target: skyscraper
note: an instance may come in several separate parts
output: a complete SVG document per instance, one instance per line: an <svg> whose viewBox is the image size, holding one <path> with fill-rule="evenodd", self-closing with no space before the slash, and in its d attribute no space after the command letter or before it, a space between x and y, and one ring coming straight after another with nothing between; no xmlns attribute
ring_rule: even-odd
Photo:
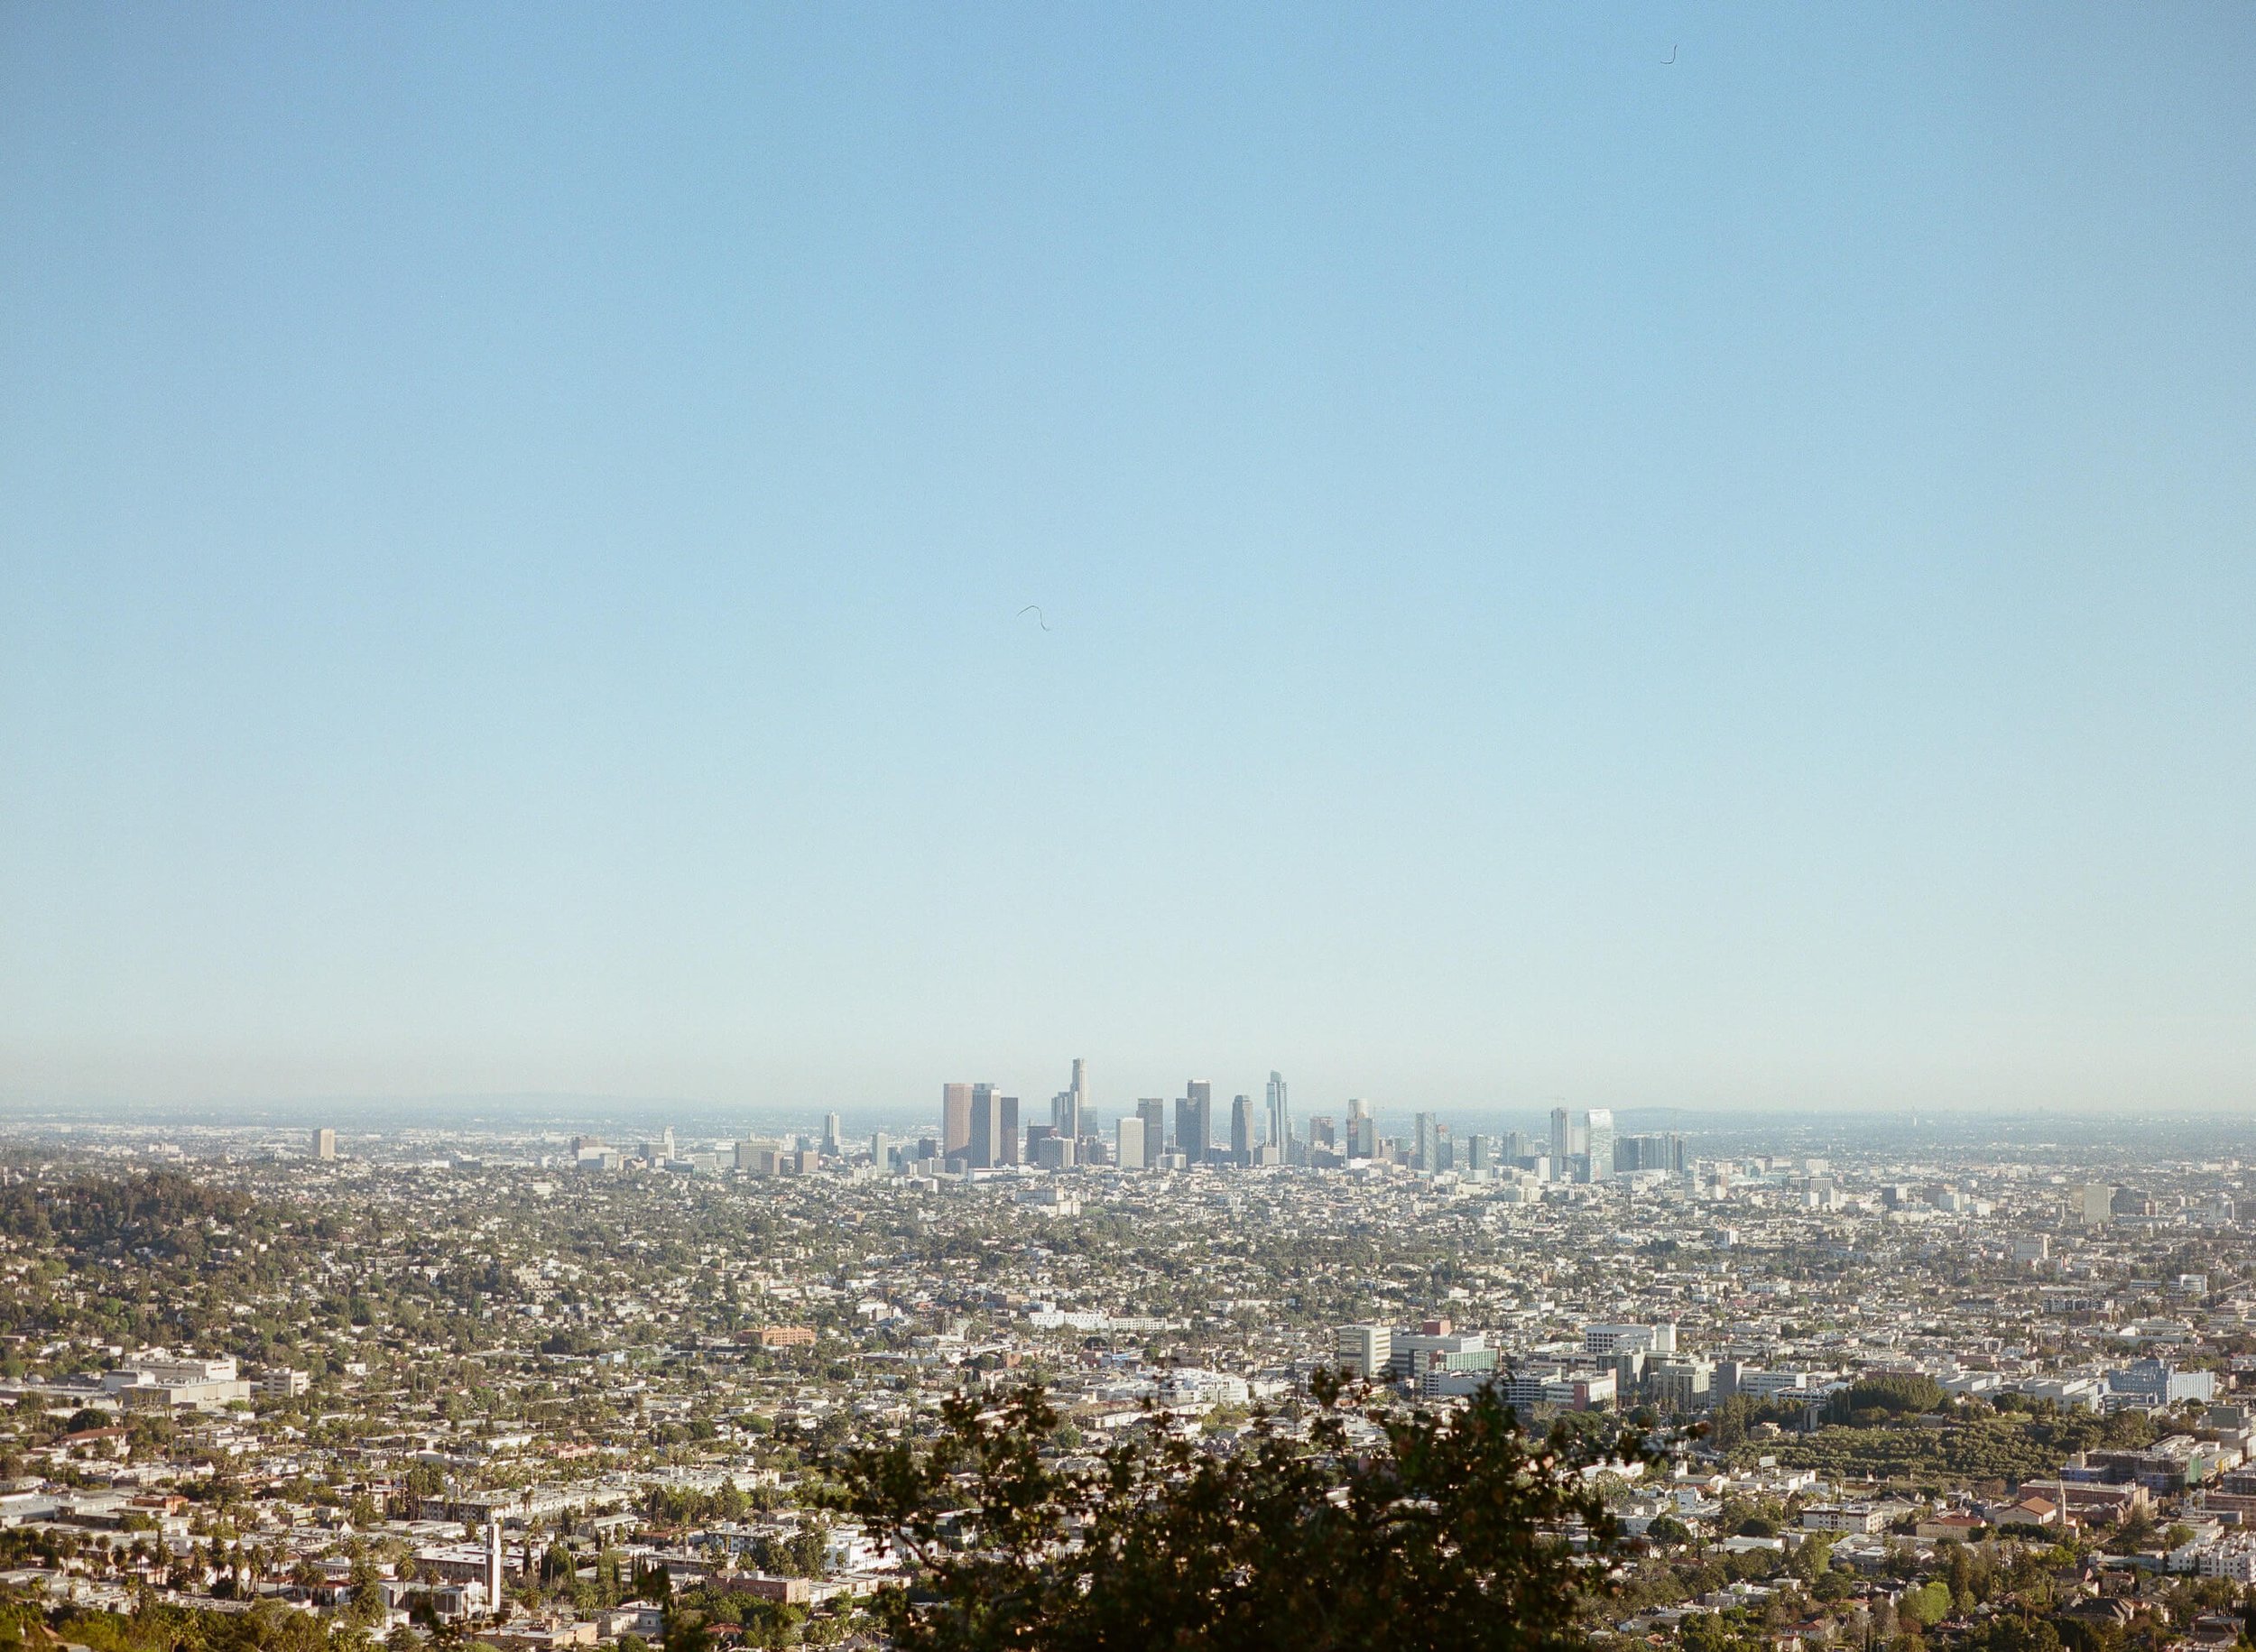
<svg viewBox="0 0 2256 1652"><path fill-rule="evenodd" d="M1003 1093L991 1084L974 1084L973 1088L973 1140L964 1145L964 1164L970 1169L995 1169L996 1165L1018 1165L1018 1096Z"/></svg>
<svg viewBox="0 0 2256 1652"><path fill-rule="evenodd" d="M1428 1112L1420 1112L1415 1114L1414 1123L1415 1134L1413 1168L1431 1173L1441 1168L1436 1115Z"/></svg>
<svg viewBox="0 0 2256 1652"><path fill-rule="evenodd" d="M1255 1138L1253 1108L1250 1095L1241 1094L1234 1097L1231 1119L1231 1153L1233 1162L1240 1166L1250 1165L1253 1159L1253 1150L1259 1144Z"/></svg>
<svg viewBox="0 0 2256 1652"><path fill-rule="evenodd" d="M1162 1098L1140 1098L1136 1104L1136 1116L1142 1123L1146 1168L1155 1165L1166 1149L1166 1104Z"/></svg>
<svg viewBox="0 0 2256 1652"><path fill-rule="evenodd" d="M1268 1141L1277 1151L1280 1163L1288 1161L1292 1140L1286 1083L1280 1073L1272 1070L1268 1080L1266 1103Z"/></svg>
<svg viewBox="0 0 2256 1652"><path fill-rule="evenodd" d="M966 1147L966 1163L970 1167L989 1168L1016 1160L1016 1098L1004 1098L994 1084L983 1084L972 1086L970 1138ZM1007 1101L1011 1114L1007 1133L1003 1114Z"/></svg>
<svg viewBox="0 0 2256 1652"><path fill-rule="evenodd" d="M1351 1158L1372 1158L1376 1157L1377 1142L1374 1120L1370 1114L1364 1103L1359 1099L1351 1098L1348 1104L1346 1156Z"/></svg>
<svg viewBox="0 0 2256 1652"><path fill-rule="evenodd" d="M821 1150L826 1157L840 1157L843 1153L840 1115L834 1112L825 1113Z"/></svg>
<svg viewBox="0 0 2256 1652"><path fill-rule="evenodd" d="M943 1085L943 1104L942 1152L944 1158L954 1158L968 1151L972 1134L972 1106L974 1085L968 1083L950 1083Z"/></svg>
<svg viewBox="0 0 2256 1652"><path fill-rule="evenodd" d="M1584 1115L1585 1150L1587 1156L1587 1180L1594 1183L1611 1179L1614 1171L1614 1134L1613 1114L1609 1109L1592 1109Z"/></svg>
<svg viewBox="0 0 2256 1652"><path fill-rule="evenodd" d="M1148 1167L1145 1148L1145 1126L1142 1118L1139 1116L1122 1116L1117 1124L1117 1158L1122 1169L1142 1169Z"/></svg>
<svg viewBox="0 0 2256 1652"><path fill-rule="evenodd" d="M1564 1177L1564 1169L1572 1151L1570 1115L1567 1108L1560 1106L1553 1109L1550 1115L1550 1153L1554 1177Z"/></svg>
<svg viewBox="0 0 2256 1652"><path fill-rule="evenodd" d="M314 1133L314 1156L319 1160L334 1160L337 1156L337 1137L335 1129L323 1127L316 1130Z"/></svg>
<svg viewBox="0 0 2256 1652"><path fill-rule="evenodd" d="M1637 1135L1616 1135L1614 1146L1614 1174L1635 1170L1681 1173L1685 1167L1684 1137L1674 1133L1650 1133Z"/></svg>
<svg viewBox="0 0 2256 1652"><path fill-rule="evenodd" d="M1052 1101L1052 1125L1057 1133L1067 1140L1077 1140L1092 1128L1094 1121L1089 1117L1086 1060L1075 1057L1068 1087L1056 1094Z"/></svg>
<svg viewBox="0 0 2256 1652"><path fill-rule="evenodd" d="M1212 1086L1210 1081L1188 1080L1185 1095L1177 1101L1176 1149L1186 1155L1188 1162L1194 1166L1206 1162L1212 1140Z"/></svg>

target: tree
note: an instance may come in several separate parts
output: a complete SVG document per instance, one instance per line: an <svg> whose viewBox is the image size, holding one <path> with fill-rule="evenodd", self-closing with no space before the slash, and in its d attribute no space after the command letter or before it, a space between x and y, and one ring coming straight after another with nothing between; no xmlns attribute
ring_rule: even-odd
<svg viewBox="0 0 2256 1652"><path fill-rule="evenodd" d="M1906 1374L1887 1374L1864 1378L1854 1384L1835 1402L1841 1420L1846 1421L1861 1411L1879 1411L1891 1416L1912 1412L1932 1412L1940 1409L1947 1400L1945 1391L1931 1377Z"/></svg>
<svg viewBox="0 0 2256 1652"><path fill-rule="evenodd" d="M1985 1625L1978 1624L1970 1631L1966 1642L1967 1652L2059 1652L2061 1642L2057 1631L2045 1620L2015 1611L1992 1617Z"/></svg>
<svg viewBox="0 0 2256 1652"><path fill-rule="evenodd" d="M1789 1567L1792 1574L1802 1583L1813 1584L1829 1571L1832 1537L1823 1535L1813 1535L1805 1538L1789 1557Z"/></svg>
<svg viewBox="0 0 2256 1652"><path fill-rule="evenodd" d="M1948 1616L1952 1606L1951 1591L1946 1584L1938 1581L1929 1583L1919 1589L1906 1592L1898 1605L1899 1617L1907 1626L1929 1627Z"/></svg>
<svg viewBox="0 0 2256 1652"><path fill-rule="evenodd" d="M896 1588L879 1597L878 1610L895 1643L909 1652L1076 1652L1139 1647L1263 1648L1450 1647L1455 1652L1569 1652L1582 1644L1576 1617L1585 1594L1604 1587L1603 1568L1577 1566L1564 1533L1578 1522L1593 1553L1612 1550L1618 1527L1578 1472L1611 1461L1651 1461L1642 1439L1613 1443L1562 1430L1531 1440L1492 1388L1456 1413L1389 1411L1327 1371L1313 1380L1306 1439L1293 1438L1261 1412L1229 1456L1207 1455L1175 1430L1160 1428L1107 1447L1095 1466L1064 1467L1054 1460L1059 1420L1039 1386L1022 1387L993 1414L969 1394L946 1400L937 1441L855 1449L838 1460L850 1509L907 1553L916 1593Z"/></svg>
<svg viewBox="0 0 2256 1652"><path fill-rule="evenodd" d="M1995 1583L1993 1550L1974 1551L1956 1542L1946 1542L1941 1546L1942 1579L1950 1592L1953 1615L1965 1617L1991 1596Z"/></svg>
<svg viewBox="0 0 2256 1652"><path fill-rule="evenodd" d="M1686 1652L1758 1652L1761 1638L1749 1632L1749 1627L1734 1617L1713 1612L1698 1612L1687 1616L1682 1624L1682 1643Z"/></svg>
<svg viewBox="0 0 2256 1652"><path fill-rule="evenodd" d="M710 1652L714 1638L703 1614L693 1610L677 1610L669 1613L663 1641L663 1652Z"/></svg>
<svg viewBox="0 0 2256 1652"><path fill-rule="evenodd" d="M539 1565L540 1577L544 1584L569 1583L577 1576L577 1558L561 1537L552 1540L541 1555Z"/></svg>
<svg viewBox="0 0 2256 1652"><path fill-rule="evenodd" d="M349 1609L349 1620L356 1626L365 1628L382 1621L385 1608L385 1598L381 1583L372 1575L356 1583L353 1589Z"/></svg>

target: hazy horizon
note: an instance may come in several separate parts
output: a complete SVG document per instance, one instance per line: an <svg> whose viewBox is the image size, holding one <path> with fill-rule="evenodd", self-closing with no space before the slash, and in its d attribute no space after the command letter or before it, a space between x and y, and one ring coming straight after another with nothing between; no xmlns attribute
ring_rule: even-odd
<svg viewBox="0 0 2256 1652"><path fill-rule="evenodd" d="M940 1121L938 1086L929 1098L864 1098L844 1103L736 1103L689 1096L598 1094L310 1095L245 1099L183 1098L163 1102L118 1097L22 1103L0 1117L21 1124L307 1131L323 1125L376 1136L431 1130L581 1131L602 1128L624 1137L670 1127L688 1137L734 1138L763 1131L813 1131L826 1112L837 1112L848 1135L934 1129ZM2121 1109L2058 1107L1883 1108L1700 1107L1663 1103L1630 1103L1613 1107L1618 1131L1769 1131L1787 1123L1805 1131L1850 1136L1913 1131L1946 1135L1992 1129L2018 1131L2057 1125L2076 1134L2127 1122ZM1458 1132L1517 1129L1543 1136L1554 1106L1604 1106L1552 1096L1535 1103L1429 1097L1305 1096L1295 1086L1290 1112L1296 1131L1313 1115L1342 1120L1349 1099L1364 1101L1388 1135L1409 1130L1417 1112L1431 1112ZM2133 1128L2207 1132L2234 1126L2256 1143L2256 1118L2234 1110L2190 1110L2137 1114ZM1088 1111L1103 1131L1134 1111L1139 1096L1098 1094ZM1047 1116L1049 1093L999 1082L998 1089L1019 1094L1022 1118L1035 1122ZM1263 1102L1260 1084L1240 1091L1217 1084L1213 1094L1225 1107L1234 1093ZM1171 1111L1176 1093L1162 1093Z"/></svg>
<svg viewBox="0 0 2256 1652"><path fill-rule="evenodd" d="M261 1106L291 1096L676 1095L747 1114L920 1105L948 1078L995 1079L1039 1105L1088 1056L1107 1107L1209 1075L1225 1095L1284 1069L1299 1110L1633 1109L2223 1116L2256 1108L2256 8L1512 9L313 7L0 7L0 1110L64 1106Z"/></svg>

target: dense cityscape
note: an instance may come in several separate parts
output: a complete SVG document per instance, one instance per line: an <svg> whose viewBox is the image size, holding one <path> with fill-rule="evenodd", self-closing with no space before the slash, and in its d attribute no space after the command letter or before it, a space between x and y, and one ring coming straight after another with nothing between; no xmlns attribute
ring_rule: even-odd
<svg viewBox="0 0 2256 1652"><path fill-rule="evenodd" d="M19 1123L6 1140L0 1579L29 1631L101 1648L157 1615L306 1627L391 1647L874 1643L870 1599L904 1576L901 1551L842 1509L835 1465L854 1444L930 1435L943 1398L1041 1385L1064 1421L1047 1449L1069 1461L1156 1429L1226 1458L1262 1427L1293 1429L1318 1371L1345 1371L1385 1407L1444 1411L1493 1393L1533 1432L1633 1429L1666 1450L1597 1478L1620 1534L1581 1610L1601 1642L1691 1647L2164 1647L2237 1643L2255 1601L2256 1156L2233 1157L2230 1129L2125 1140L1817 1127L1806 1121L1635 1131L1602 1109L1554 1109L1547 1129L1465 1131L1425 1110L1389 1134L1362 1100L1299 1114L1281 1074L1219 1114L1210 1083L1101 1110L1079 1061L1037 1124L994 1084L948 1083L930 1128L849 1136L835 1113L807 1132L726 1139L567 1129Z"/></svg>

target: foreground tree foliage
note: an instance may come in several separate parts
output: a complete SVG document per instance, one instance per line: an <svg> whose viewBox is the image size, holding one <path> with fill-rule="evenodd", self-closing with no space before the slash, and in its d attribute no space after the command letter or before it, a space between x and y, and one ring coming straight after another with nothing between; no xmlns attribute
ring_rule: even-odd
<svg viewBox="0 0 2256 1652"><path fill-rule="evenodd" d="M1454 1413L1383 1410L1333 1374L1318 1374L1305 1439L1290 1436L1278 1418L1258 1414L1234 1454L1209 1455L1179 1435L1152 1431L1072 1466L1051 1457L1060 1421L1038 1387L1021 1389L996 1412L963 1395L948 1401L937 1442L855 1450L840 1460L851 1509L906 1552L913 1582L880 1598L878 1609L897 1644L914 1652L1158 1648L1449 1648L1453 1651L1564 1652L1583 1643L1577 1619L1585 1595L1604 1588L1604 1566L1585 1564L1613 1546L1617 1528L1580 1469L1651 1461L1644 1444L1561 1431L1532 1439L1492 1392Z"/></svg>
<svg viewBox="0 0 2256 1652"><path fill-rule="evenodd" d="M244 1612L222 1612L179 1607L148 1600L129 1616L102 1611L68 1613L54 1630L63 1643L85 1645L93 1652L336 1652L352 1643L365 1652L368 1638L335 1629L329 1621L274 1601L264 1601Z"/></svg>

